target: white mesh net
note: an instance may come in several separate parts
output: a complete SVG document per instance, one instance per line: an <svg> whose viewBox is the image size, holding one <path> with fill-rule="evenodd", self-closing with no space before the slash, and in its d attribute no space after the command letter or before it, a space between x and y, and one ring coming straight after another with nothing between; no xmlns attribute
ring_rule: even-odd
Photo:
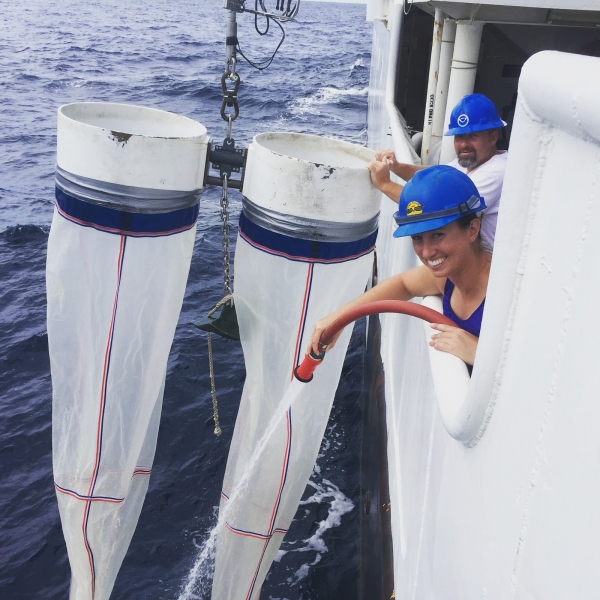
<svg viewBox="0 0 600 600"><path fill-rule="evenodd" d="M147 488L154 456L162 403L167 361L182 303L195 236L195 224L182 232L162 237L135 237L103 231L66 219L56 209L49 237L47 265L48 333L53 389L53 465L59 508L72 571L71 600L107 600L135 529Z"/></svg>
<svg viewBox="0 0 600 600"><path fill-rule="evenodd" d="M305 259L278 251L239 235L235 259L235 298L247 373L223 486L212 598L218 600L256 599L275 555L292 520L316 460L339 379L352 328L348 327L308 384L302 384L293 377L293 370L304 357L314 322L357 296L366 288L373 262L372 245L358 257L351 257L352 251L336 260Z"/></svg>

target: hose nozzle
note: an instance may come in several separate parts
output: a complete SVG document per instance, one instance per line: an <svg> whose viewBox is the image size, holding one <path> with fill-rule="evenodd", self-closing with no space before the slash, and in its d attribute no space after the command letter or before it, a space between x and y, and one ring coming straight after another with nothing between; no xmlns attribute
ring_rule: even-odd
<svg viewBox="0 0 600 600"><path fill-rule="evenodd" d="M321 352L317 356L312 350L306 354L302 362L295 368L294 373L296 379L303 383L309 383L313 378L313 374L317 367L323 360L325 356L325 352Z"/></svg>

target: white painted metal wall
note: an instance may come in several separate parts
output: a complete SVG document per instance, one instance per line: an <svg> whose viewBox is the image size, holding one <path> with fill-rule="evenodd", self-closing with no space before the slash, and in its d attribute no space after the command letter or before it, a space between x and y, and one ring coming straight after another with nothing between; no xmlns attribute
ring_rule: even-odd
<svg viewBox="0 0 600 600"><path fill-rule="evenodd" d="M410 145L410 141L405 132L406 123L394 104L395 75L401 38L401 30L403 5L399 1L392 5L390 1L389 21L375 20L373 27L373 39L369 93L368 118L368 144L371 149L393 148L398 162L419 163L418 157ZM393 240L392 235L395 225L393 215L398 206L382 194L377 251L384 259L378 261L378 271L380 279L384 279L401 267L405 269L415 265L414 253L396 253L395 249L406 246L406 240ZM392 258L392 248L402 264L393 264Z"/></svg>
<svg viewBox="0 0 600 600"><path fill-rule="evenodd" d="M597 399L600 375L591 358L600 327L595 311L600 287L595 261L600 252L600 113L600 59L544 51L530 59L523 70L509 156L485 315L474 373L463 408L465 417L460 441L449 436L439 414L423 327L405 317L391 316L384 318L382 350L385 366L391 503L394 544L395 593L397 599L414 598L562 599L599 597L600 520L595 509L600 499L600 410ZM383 226L378 251L381 274L397 273L412 263L410 243L387 242Z"/></svg>
<svg viewBox="0 0 600 600"><path fill-rule="evenodd" d="M484 5L499 6L526 7L548 9L573 10L598 10L598 5L588 0L510 0L509 3L504 0L461 0L460 4L486 6ZM415 4L425 3L438 5L443 9L443 5L459 4L453 0L436 0L432 3L431 0L413 0ZM384 0L368 0L368 3L375 2Z"/></svg>

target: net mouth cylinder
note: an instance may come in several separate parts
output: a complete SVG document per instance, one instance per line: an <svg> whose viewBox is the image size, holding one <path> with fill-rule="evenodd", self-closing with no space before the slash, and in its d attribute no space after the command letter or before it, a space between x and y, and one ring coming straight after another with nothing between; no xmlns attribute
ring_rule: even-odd
<svg viewBox="0 0 600 600"><path fill-rule="evenodd" d="M309 383L313 378L313 373L323 360L325 356L325 352L322 352L317 355L312 350L304 356L305 357L300 365L298 365L294 371L294 377L303 383Z"/></svg>
<svg viewBox="0 0 600 600"><path fill-rule="evenodd" d="M268 214L278 219L276 223L272 217L266 224L262 218L261 223L293 237L312 239L317 229L319 234L315 241L352 241L376 231L382 195L371 183L367 164L375 159L375 153L371 150L351 143L313 135L284 132L269 132L256 135L248 148L243 189L243 196L262 211L272 211ZM281 231L282 222L299 218L311 222L311 226L299 230L292 228L288 231Z"/></svg>
<svg viewBox="0 0 600 600"><path fill-rule="evenodd" d="M152 211L171 210L179 208L178 202L169 197L168 192L179 192L170 195L176 197L182 193L198 192L202 188L209 138L206 128L192 119L157 109L117 103L86 102L63 105L58 109L57 152L57 163L60 170L95 182L85 187L104 187L95 181L123 188L107 190L116 200L117 210L120 198L143 197L142 206L132 206L133 210ZM162 203L156 195L167 196Z"/></svg>

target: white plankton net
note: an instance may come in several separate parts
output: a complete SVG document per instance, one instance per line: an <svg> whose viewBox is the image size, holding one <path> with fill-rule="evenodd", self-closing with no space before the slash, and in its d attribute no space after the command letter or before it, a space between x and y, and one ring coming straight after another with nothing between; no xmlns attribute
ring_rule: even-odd
<svg viewBox="0 0 600 600"><path fill-rule="evenodd" d="M176 156L178 145L185 145L185 139L169 139L115 132L116 124L127 131L152 130L159 121L165 136L174 123L198 140L190 162L200 164L201 150L206 151L205 129L199 124L169 113L116 104L90 103L60 107L55 208L48 244L47 269L47 322L53 393L53 469L59 509L72 572L70 600L108 600L137 523L151 474L161 411L167 362L183 299L194 244L199 195L198 172L182 180L178 172L182 157Z"/></svg>

